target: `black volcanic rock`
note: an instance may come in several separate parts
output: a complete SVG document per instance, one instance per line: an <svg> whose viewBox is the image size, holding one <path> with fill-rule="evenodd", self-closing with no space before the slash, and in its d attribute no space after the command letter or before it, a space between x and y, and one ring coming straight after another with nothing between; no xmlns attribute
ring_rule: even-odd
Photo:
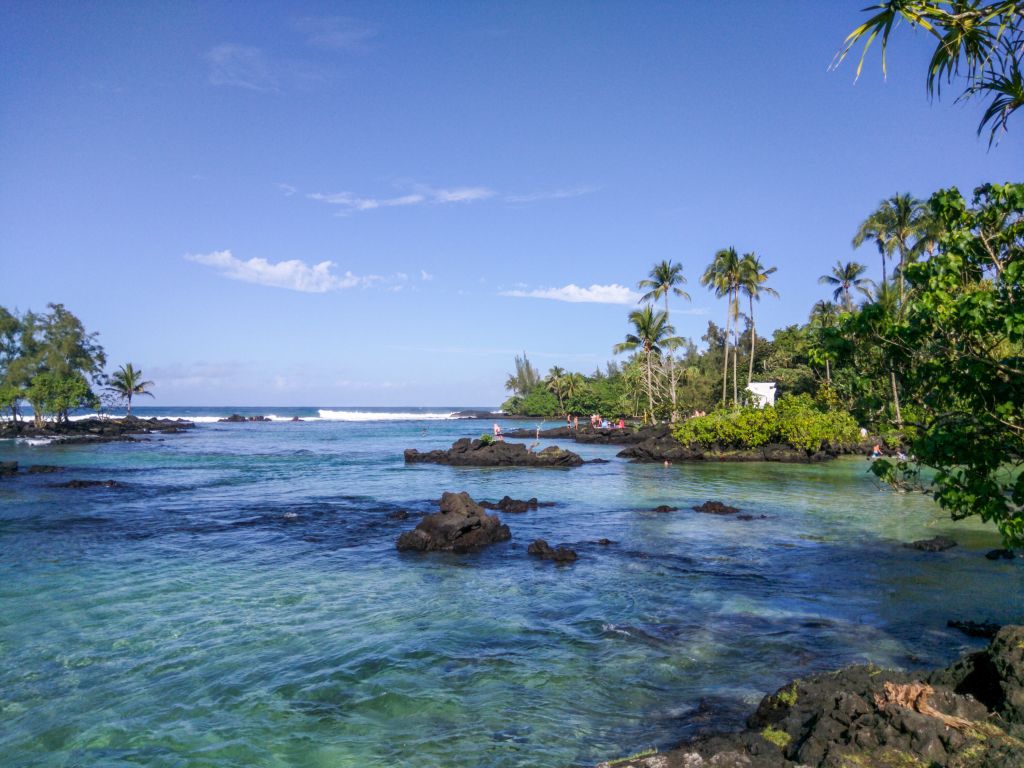
<svg viewBox="0 0 1024 768"><path fill-rule="evenodd" d="M532 510L536 510L540 505L538 501L535 497L528 500L523 500L513 499L506 495L498 502L479 501L479 506L485 509L496 510L508 513L522 513Z"/></svg>
<svg viewBox="0 0 1024 768"><path fill-rule="evenodd" d="M957 544L953 539L943 536L936 536L930 539L918 540L904 545L905 547L922 551L931 552L940 552L957 546Z"/></svg>
<svg viewBox="0 0 1024 768"><path fill-rule="evenodd" d="M415 449L407 449L404 453L405 463L434 463L455 466L497 467L506 466L529 467L575 467L583 464L583 459L575 453L553 446L536 453L529 451L524 445L497 441L489 443L479 440L464 438L456 441L449 450L436 450L422 453Z"/></svg>
<svg viewBox="0 0 1024 768"><path fill-rule="evenodd" d="M529 545L528 550L529 555L551 560L557 563L568 563L576 561L578 557L575 551L566 546L562 545L553 548L543 539L537 539Z"/></svg>
<svg viewBox="0 0 1024 768"><path fill-rule="evenodd" d="M511 534L508 527L501 522L497 515L488 515L466 492L456 493L447 492L442 495L439 512L427 515L413 530L402 533L397 540L396 546L399 551L419 551L423 552L446 551L459 553L473 551L494 543L510 540Z"/></svg>
<svg viewBox="0 0 1024 768"><path fill-rule="evenodd" d="M88 480L74 479L67 482L58 484L54 486L59 488L76 489L95 488L99 487L112 488L122 487L121 484L114 480Z"/></svg>
<svg viewBox="0 0 1024 768"><path fill-rule="evenodd" d="M701 505L693 507L694 511L708 514L721 515L726 515L735 514L741 511L737 508L716 500L710 500Z"/></svg>

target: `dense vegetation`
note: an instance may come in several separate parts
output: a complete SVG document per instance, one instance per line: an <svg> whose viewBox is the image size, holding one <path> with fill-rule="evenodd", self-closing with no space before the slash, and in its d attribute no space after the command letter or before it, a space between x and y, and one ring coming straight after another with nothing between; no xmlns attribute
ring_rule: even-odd
<svg viewBox="0 0 1024 768"><path fill-rule="evenodd" d="M153 382L142 381L142 374L129 363L123 366L109 379L103 372L107 358L96 333L87 332L79 319L61 304L49 304L45 313L28 311L20 315L0 306L0 418L18 421L22 419L26 404L30 406L35 426L42 427L47 420L57 424L67 422L71 411L81 408L97 409L109 403L127 402L130 409L132 395L150 395L147 389Z"/></svg>
<svg viewBox="0 0 1024 768"><path fill-rule="evenodd" d="M813 305L805 322L776 330L770 339L758 337L753 317L756 300L775 293L766 284L774 269L764 266L755 254L739 255L733 247L715 253L700 282L727 302L724 328L710 321L700 348L693 340L676 337L666 299L685 281L681 265L661 262L639 286L652 289L640 299L646 305L628 315L630 331L614 351L632 353L622 364L612 363L588 376L554 367L542 378L524 354L508 384L514 395L502 406L511 413L552 417L573 414L672 421L678 440L741 448L779 441L812 450L824 443L851 443L861 425L892 445L908 445L915 462L876 462L874 470L888 481L927 490L957 518L976 514L997 524L1008 544L1024 545L1024 252L1024 184L981 186L970 203L956 189L940 190L926 202L901 193L884 200L857 227L851 244L875 246L881 261L881 280L868 280L865 265L841 261L820 278L832 296ZM758 410L746 385L753 381L775 381L781 396L775 408ZM935 478L926 489L916 479L920 466L936 469Z"/></svg>

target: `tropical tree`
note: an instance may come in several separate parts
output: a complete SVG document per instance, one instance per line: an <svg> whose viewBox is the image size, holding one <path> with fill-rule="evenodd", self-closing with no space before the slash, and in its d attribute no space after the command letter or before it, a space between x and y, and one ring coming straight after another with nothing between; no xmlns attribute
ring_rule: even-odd
<svg viewBox="0 0 1024 768"><path fill-rule="evenodd" d="M155 384L151 381L142 380L142 371L134 368L130 362L119 368L111 377L106 389L127 403L127 416L131 417L132 400L133 396L145 396L154 397L152 392L147 389Z"/></svg>
<svg viewBox="0 0 1024 768"><path fill-rule="evenodd" d="M558 366L552 366L544 380L544 384L548 391L552 392L556 397L558 401L560 411L564 411L565 395L565 379L566 371L562 368Z"/></svg>
<svg viewBox="0 0 1024 768"><path fill-rule="evenodd" d="M874 40L881 35L882 71L886 73L886 50L890 33L900 20L907 21L912 28L921 27L938 41L928 69L926 84L930 96L940 95L943 81L948 84L962 77L968 85L957 100L979 96L992 98L977 128L978 135L990 124L990 148L1000 130L1005 133L1009 116L1024 103L1024 79L1021 74L1021 46L1024 41L1024 2L1006 0L984 3L980 0L885 0L863 10L873 13L872 17L856 28L847 36L833 61L834 69L858 42L865 42L855 75L860 75L867 52Z"/></svg>
<svg viewBox="0 0 1024 768"><path fill-rule="evenodd" d="M849 312L853 312L853 304L851 294L852 287L865 295L869 295L870 280L861 276L867 271L867 267L856 262L848 262L844 264L838 259L830 275L822 275L819 279L819 283L834 286L832 297L837 303L842 296L844 309Z"/></svg>
<svg viewBox="0 0 1024 768"><path fill-rule="evenodd" d="M748 297L749 307L750 330L751 334L748 373L748 385L753 377L753 372L756 336L756 329L753 310L755 300L759 302L762 295L778 297L779 293L765 284L770 275L777 271L776 267L766 268L755 253L751 252L742 256L739 288ZM736 385L734 376L734 390Z"/></svg>
<svg viewBox="0 0 1024 768"><path fill-rule="evenodd" d="M507 376L505 389L518 396L525 396L541 382L539 372L533 367L524 351L522 357L515 356L515 371Z"/></svg>
<svg viewBox="0 0 1024 768"><path fill-rule="evenodd" d="M680 286L687 282L683 274L682 265L663 260L652 267L648 278L639 281L638 288L648 291L641 297L640 302L653 303L660 299L664 300L666 318L670 320L669 307L669 295L671 294L689 301L691 297ZM669 383L672 407L671 417L674 422L678 418L676 385L673 354L669 354L668 358L669 376Z"/></svg>
<svg viewBox="0 0 1024 768"><path fill-rule="evenodd" d="M883 282L888 279L886 272L886 257L898 254L899 264L893 271L899 275L899 295L901 303L905 297L905 286L904 271L915 252L916 240L930 236L933 231L924 203L908 194L897 194L880 202L877 209L862 222L853 239L853 246L858 247L868 240L875 241L883 260Z"/></svg>
<svg viewBox="0 0 1024 768"><path fill-rule="evenodd" d="M729 333L734 322L739 320L738 298L741 275L741 258L733 246L718 251L700 279L701 284L713 291L718 298L727 297L727 320L725 330L725 339L723 365L722 404L725 407L728 382L729 348ZM739 399L734 395L734 402Z"/></svg>
<svg viewBox="0 0 1024 768"><path fill-rule="evenodd" d="M831 302L823 301L818 301L812 308L809 318L810 329L820 338L825 330L835 328L839 314L837 306ZM831 386L831 356L828 350L824 349L824 345L819 344L813 348L814 355L824 361L826 369L826 382Z"/></svg>
<svg viewBox="0 0 1024 768"><path fill-rule="evenodd" d="M667 314L663 311L654 312L650 305L630 313L629 321L633 326L633 332L627 334L623 342L616 344L613 350L616 354L626 351L642 349L645 366L645 382L648 401L648 413L644 416L653 422L655 417L653 360L660 356L664 345L679 341L673 336L674 328L668 323Z"/></svg>

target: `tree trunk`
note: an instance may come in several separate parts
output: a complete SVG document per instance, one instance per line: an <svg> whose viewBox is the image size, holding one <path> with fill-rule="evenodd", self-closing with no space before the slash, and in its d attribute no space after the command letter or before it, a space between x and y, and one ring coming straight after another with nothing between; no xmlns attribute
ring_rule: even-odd
<svg viewBox="0 0 1024 768"><path fill-rule="evenodd" d="M738 405L738 386L737 379L738 357L738 292L734 302L733 342L733 384L734 406Z"/></svg>
<svg viewBox="0 0 1024 768"><path fill-rule="evenodd" d="M753 374L756 334L756 327L754 322L753 305L753 297L752 294L749 298L750 315L751 323L751 336L750 353L748 371L748 385L751 383Z"/></svg>
<svg viewBox="0 0 1024 768"><path fill-rule="evenodd" d="M127 412L126 417L130 417L131 415L131 406L132 408L131 401L132 399L130 393L127 398Z"/></svg>
<svg viewBox="0 0 1024 768"><path fill-rule="evenodd" d="M902 427L902 419L899 399L895 374L891 368L890 372L891 386L892 390L896 422L898 427Z"/></svg>
<svg viewBox="0 0 1024 768"><path fill-rule="evenodd" d="M826 356L825 360L826 364L826 379L828 384L831 385L830 368L830 364L828 359Z"/></svg>
<svg viewBox="0 0 1024 768"><path fill-rule="evenodd" d="M728 377L729 351L729 336L731 313L731 297L730 299L730 305L727 311L727 323L725 329L725 336L723 342L723 373L722 396L722 403L723 409L726 405Z"/></svg>
<svg viewBox="0 0 1024 768"><path fill-rule="evenodd" d="M671 421L674 422L678 420L677 405L677 396L675 383L674 366L674 359L670 349L669 352L669 379L671 390L670 394L672 407L671 417ZM668 294L666 291L665 298L666 323L669 323L669 309Z"/></svg>
<svg viewBox="0 0 1024 768"><path fill-rule="evenodd" d="M646 359L647 363L646 367L647 373L647 385L649 405L649 412L651 423L654 423L653 387L652 374L652 367L651 352L649 348L646 352Z"/></svg>

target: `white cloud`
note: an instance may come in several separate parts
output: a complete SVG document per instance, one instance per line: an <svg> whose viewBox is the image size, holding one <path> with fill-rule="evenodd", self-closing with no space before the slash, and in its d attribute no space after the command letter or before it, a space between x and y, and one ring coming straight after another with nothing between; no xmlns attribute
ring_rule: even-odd
<svg viewBox="0 0 1024 768"><path fill-rule="evenodd" d="M262 258L254 258L244 261L233 256L230 249L203 254L187 254L185 259L213 268L229 279L304 292L319 293L367 285L380 278L376 276L359 277L347 271L341 277L332 273L334 262L324 261L311 266L297 259L282 261L274 263Z"/></svg>
<svg viewBox="0 0 1024 768"><path fill-rule="evenodd" d="M292 196L298 191L297 188L287 183L280 182L276 184L276 185L281 192L286 196Z"/></svg>
<svg viewBox="0 0 1024 768"><path fill-rule="evenodd" d="M531 290L516 290L502 291L499 295L514 297L547 299L575 303L635 304L640 299L640 294L626 287L617 284L603 285L594 284L588 287L583 287L571 284L562 287L554 288L542 288Z"/></svg>
<svg viewBox="0 0 1024 768"><path fill-rule="evenodd" d="M278 82L274 70L263 51L256 47L225 43L214 47L207 52L206 59L210 66L208 78L211 84L239 87L250 90L259 91L277 90Z"/></svg>
<svg viewBox="0 0 1024 768"><path fill-rule="evenodd" d="M567 199L590 194L594 192L599 191L600 187L590 186L579 186L577 187L566 188L523 194L507 194L503 198L506 202L517 203L528 203L546 200Z"/></svg>
<svg viewBox="0 0 1024 768"><path fill-rule="evenodd" d="M377 35L377 30L370 25L353 18L336 16L337 17L306 17L295 20L294 27L307 36L307 44L319 47L354 52L364 50L371 39Z"/></svg>
<svg viewBox="0 0 1024 768"><path fill-rule="evenodd" d="M422 281L431 281L434 279L434 275L430 273L425 270L420 270L420 277Z"/></svg>
<svg viewBox="0 0 1024 768"><path fill-rule="evenodd" d="M379 208L431 204L461 203L478 201L492 197L496 194L493 190L483 187L432 188L424 185L415 185L412 191L401 196L386 198L376 198L359 196L347 191L329 194L319 193L309 193L307 198L340 207L339 215L344 215L352 212L373 210Z"/></svg>

